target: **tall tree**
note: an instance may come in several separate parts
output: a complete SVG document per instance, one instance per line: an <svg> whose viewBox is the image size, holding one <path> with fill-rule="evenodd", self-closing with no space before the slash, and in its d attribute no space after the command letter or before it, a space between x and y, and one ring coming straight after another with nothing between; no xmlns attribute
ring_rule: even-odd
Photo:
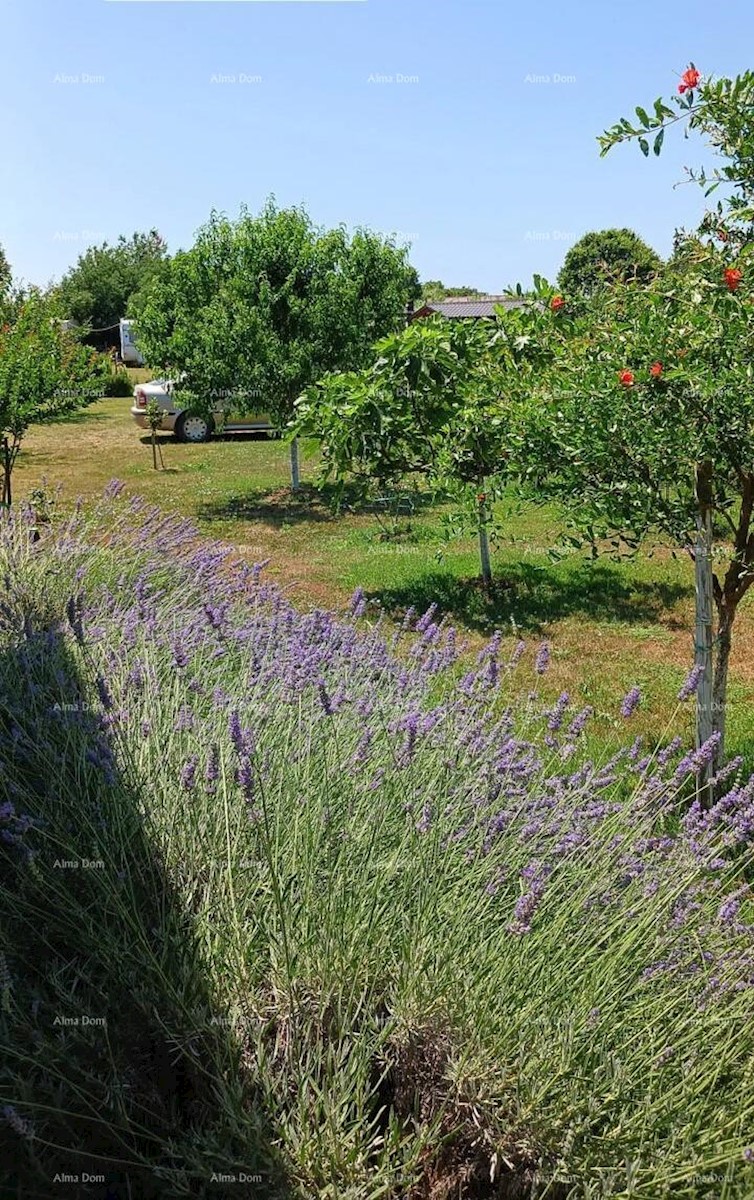
<svg viewBox="0 0 754 1200"><path fill-rule="evenodd" d="M76 264L62 279L57 290L65 317L95 329L103 329L114 325L127 314L133 297L165 269L167 245L155 229L146 233L135 233L128 238L121 236L114 246L106 242L89 248L79 258Z"/></svg>
<svg viewBox="0 0 754 1200"><path fill-rule="evenodd" d="M406 249L369 231L324 230L315 226L303 208L279 209L271 199L257 217L243 210L237 221L215 213L198 234L193 248L172 258L168 273L148 287L136 309L140 345L149 362L179 377L185 402L209 415L220 405L242 412L266 411L282 430L291 419L295 400L307 386L330 371L360 368L369 359L373 342L403 325L407 300L418 295L418 276L408 262ZM295 438L291 445L291 478L294 491L299 487L298 446Z"/></svg>
<svg viewBox="0 0 754 1200"><path fill-rule="evenodd" d="M559 288L573 296L589 296L599 287L632 279L645 282L652 278L662 266L661 259L638 235L628 228L589 232L573 245L567 253L558 277Z"/></svg>

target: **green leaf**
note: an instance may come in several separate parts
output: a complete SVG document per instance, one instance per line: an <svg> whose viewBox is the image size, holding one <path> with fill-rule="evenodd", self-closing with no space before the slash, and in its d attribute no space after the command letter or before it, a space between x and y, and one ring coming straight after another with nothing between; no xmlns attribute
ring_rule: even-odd
<svg viewBox="0 0 754 1200"><path fill-rule="evenodd" d="M635 110L644 128L649 128L651 124L650 119L645 109L638 105Z"/></svg>
<svg viewBox="0 0 754 1200"><path fill-rule="evenodd" d="M665 133L664 129L660 129L654 140L653 147L653 151L656 156L660 155Z"/></svg>
<svg viewBox="0 0 754 1200"><path fill-rule="evenodd" d="M649 145L647 139L641 136L638 143L641 150L644 156L648 156L649 152Z"/></svg>

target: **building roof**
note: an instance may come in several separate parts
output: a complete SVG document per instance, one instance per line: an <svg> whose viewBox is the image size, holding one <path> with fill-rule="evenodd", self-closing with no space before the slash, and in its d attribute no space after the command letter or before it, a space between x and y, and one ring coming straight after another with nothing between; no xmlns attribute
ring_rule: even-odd
<svg viewBox="0 0 754 1200"><path fill-rule="evenodd" d="M413 317L426 316L435 313L451 318L491 317L495 315L495 308L500 307L507 309L517 308L527 304L527 299L509 296L487 296L475 299L469 298L448 299L440 301L428 301L415 311Z"/></svg>

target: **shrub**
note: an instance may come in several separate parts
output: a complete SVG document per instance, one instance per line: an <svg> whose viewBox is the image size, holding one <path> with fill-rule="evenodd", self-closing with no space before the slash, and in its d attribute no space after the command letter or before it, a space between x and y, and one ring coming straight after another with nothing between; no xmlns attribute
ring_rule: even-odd
<svg viewBox="0 0 754 1200"><path fill-rule="evenodd" d="M498 635L472 660L433 609L393 631L374 624L360 592L345 616L297 612L261 570L113 485L96 511L55 518L34 543L23 511L2 521L0 566L11 585L0 616L4 806L0 867L2 941L0 1094L11 1148L27 1147L19 1179L44 1180L85 1152L99 1155L110 1180L127 1171L143 1196L211 1193L212 1173L262 1175L266 1194L347 1195L506 1194L597 1196L699 1194L699 1178L723 1180L728 1197L751 1195L753 954L750 878L754 791L730 763L721 801L707 813L693 803L693 781L711 747L687 753L676 738L653 750L634 740L595 762L581 746L590 710L540 700L549 649L538 648L529 692L515 699L513 673L525 669L525 646L506 654ZM630 692L621 709L627 723L639 697Z"/></svg>
<svg viewBox="0 0 754 1200"><path fill-rule="evenodd" d="M107 397L130 397L133 392L133 385L126 370L121 369L117 369L105 383L103 390L103 395Z"/></svg>

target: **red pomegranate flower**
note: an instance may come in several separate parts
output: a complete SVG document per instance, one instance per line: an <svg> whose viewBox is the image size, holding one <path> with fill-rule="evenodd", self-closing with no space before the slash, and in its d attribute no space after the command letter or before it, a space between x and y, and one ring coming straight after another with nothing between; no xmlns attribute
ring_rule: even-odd
<svg viewBox="0 0 754 1200"><path fill-rule="evenodd" d="M683 94L688 90L693 90L698 84L700 77L700 73L695 67L691 66L684 73L681 77L681 82L678 86L678 93Z"/></svg>
<svg viewBox="0 0 754 1200"><path fill-rule="evenodd" d="M551 309L556 312L563 308L565 304L565 300L561 295L557 295L552 298L550 305Z"/></svg>
<svg viewBox="0 0 754 1200"><path fill-rule="evenodd" d="M663 370L663 366L661 362L657 361L651 365L649 375L655 378L659 378L662 374Z"/></svg>
<svg viewBox="0 0 754 1200"><path fill-rule="evenodd" d="M619 380L622 385L626 387L632 387L635 381L635 378L632 372L628 370L623 370L619 376Z"/></svg>
<svg viewBox="0 0 754 1200"><path fill-rule="evenodd" d="M725 283L729 290L734 291L738 288L743 276L742 272L738 269L734 268L727 268L724 272Z"/></svg>

